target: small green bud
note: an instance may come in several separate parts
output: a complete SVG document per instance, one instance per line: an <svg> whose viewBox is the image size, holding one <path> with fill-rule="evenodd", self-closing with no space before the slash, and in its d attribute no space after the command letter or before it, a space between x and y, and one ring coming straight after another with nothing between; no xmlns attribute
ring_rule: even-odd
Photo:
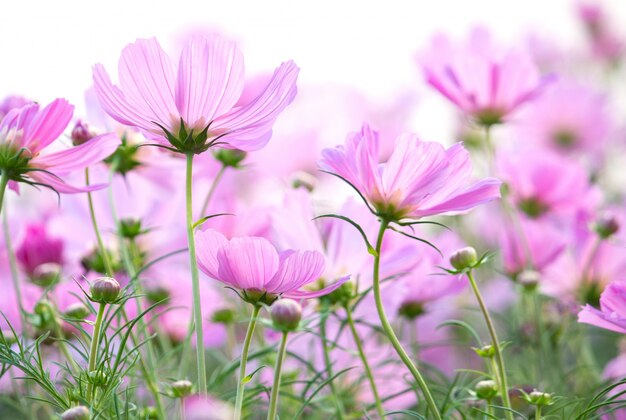
<svg viewBox="0 0 626 420"><path fill-rule="evenodd" d="M517 282L522 286L528 291L532 291L536 290L538 285L540 281L540 275L537 271L533 270L525 270L518 274L517 278Z"/></svg>
<svg viewBox="0 0 626 420"><path fill-rule="evenodd" d="M451 255L450 260L451 265L457 270L461 270L473 268L477 264L478 260L476 250L472 247L465 247L458 250Z"/></svg>
<svg viewBox="0 0 626 420"><path fill-rule="evenodd" d="M84 320L90 313L89 309L82 303L78 302L68 306L63 314L66 318L70 318L80 320Z"/></svg>
<svg viewBox="0 0 626 420"><path fill-rule="evenodd" d="M537 406L545 406L552 405L554 402L553 395L548 393L543 392L535 390L527 394L526 400L529 404Z"/></svg>
<svg viewBox="0 0 626 420"><path fill-rule="evenodd" d="M171 383L171 393L174 398L183 398L191 394L193 389L193 384L188 380L179 380Z"/></svg>
<svg viewBox="0 0 626 420"><path fill-rule="evenodd" d="M480 348L473 348L473 349L477 355L483 358L493 358L495 355L495 348L491 343Z"/></svg>
<svg viewBox="0 0 626 420"><path fill-rule="evenodd" d="M61 420L89 420L91 417L90 412L88 408L84 406L77 406L67 410L61 414Z"/></svg>
<svg viewBox="0 0 626 420"><path fill-rule="evenodd" d="M164 287L159 286L155 287L147 288L146 293L147 298L152 304L159 303L166 303L170 296L170 291Z"/></svg>
<svg viewBox="0 0 626 420"><path fill-rule="evenodd" d="M235 149L225 149L221 148L214 152L214 157L225 166L228 167L238 168L240 163L247 157L247 153L241 150Z"/></svg>
<svg viewBox="0 0 626 420"><path fill-rule="evenodd" d="M348 280L332 292L328 294L321 297L320 300L331 305L340 304L338 305L344 306L350 303L354 299L356 292L356 285L352 280Z"/></svg>
<svg viewBox="0 0 626 420"><path fill-rule="evenodd" d="M275 328L282 331L292 331L298 328L302 315L302 306L297 302L290 299L280 299L271 306L271 317Z"/></svg>
<svg viewBox="0 0 626 420"><path fill-rule="evenodd" d="M619 224L616 218L612 215L608 214L604 214L594 223L593 228L598 235L599 235L601 239L606 239L610 237L619 231Z"/></svg>
<svg viewBox="0 0 626 420"><path fill-rule="evenodd" d="M100 370L95 370L88 373L88 381L93 385L99 387L106 385L108 380L108 376L104 371Z"/></svg>
<svg viewBox="0 0 626 420"><path fill-rule="evenodd" d="M400 306L399 310L399 314L404 317L410 320L413 320L425 313L424 307L421 302L405 302Z"/></svg>
<svg viewBox="0 0 626 420"><path fill-rule="evenodd" d="M114 279L110 277L102 277L95 280L90 289L91 294L91 298L94 302L103 303L107 304L114 303L120 294L121 288L118 282Z"/></svg>
<svg viewBox="0 0 626 420"><path fill-rule="evenodd" d="M489 401L493 399L498 393L497 385L495 381L491 380L482 380L477 383L475 387L475 391L477 398Z"/></svg>
<svg viewBox="0 0 626 420"><path fill-rule="evenodd" d="M130 239L130 240L134 239L144 233L146 233L142 229L142 225L141 220L129 218L125 218L120 221L120 235L124 238Z"/></svg>
<svg viewBox="0 0 626 420"><path fill-rule="evenodd" d="M142 407L140 418L143 419L155 420L159 418L158 415L158 410L153 406Z"/></svg>
<svg viewBox="0 0 626 420"><path fill-rule="evenodd" d="M30 279L35 285L46 288L53 285L57 283L60 278L61 270L61 265L56 263L46 263L38 265L35 269L32 276Z"/></svg>
<svg viewBox="0 0 626 420"><path fill-rule="evenodd" d="M212 321L216 323L227 324L233 323L235 319L235 312L230 308L226 308L214 312L212 317Z"/></svg>

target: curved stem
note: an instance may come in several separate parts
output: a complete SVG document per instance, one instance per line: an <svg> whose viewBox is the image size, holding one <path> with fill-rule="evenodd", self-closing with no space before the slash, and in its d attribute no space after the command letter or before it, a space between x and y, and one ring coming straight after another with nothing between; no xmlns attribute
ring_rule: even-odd
<svg viewBox="0 0 626 420"><path fill-rule="evenodd" d="M267 420L275 420L278 410L278 399L280 391L281 376L282 370L282 365L285 357L288 334L288 332L283 332L279 350L276 361L274 373L274 378L272 388L268 413Z"/></svg>
<svg viewBox="0 0 626 420"><path fill-rule="evenodd" d="M499 341L497 336L496 331L485 303L474 279L471 271L468 271L467 275L474 293L484 317L492 342L495 352L495 359L498 367L499 375L499 381L501 397L505 408L505 414L508 419L513 420L513 416L511 410L511 405L508 392L507 378L504 361Z"/></svg>
<svg viewBox="0 0 626 420"><path fill-rule="evenodd" d="M375 248L376 254L374 258L373 283L374 296L377 310L381 323L382 327L401 360L409 370L421 389L433 419L441 420L440 413L427 385L421 374L412 361L406 352L395 334L391 325L389 322L384 309L381 296L379 271L380 267L380 256L384 234L390 222L382 218Z"/></svg>
<svg viewBox="0 0 626 420"><path fill-rule="evenodd" d="M216 176L213 181L205 199L199 216L200 218L206 216L206 212L209 205L211 199L216 189L216 188L223 176L227 167L228 166L222 165Z"/></svg>
<svg viewBox="0 0 626 420"><path fill-rule="evenodd" d="M385 416L385 412L382 405L374 378L372 372L357 331L355 325L349 305L345 305L345 309L347 317L347 321L354 339L359 355L364 367L366 375L369 381L370 385L375 401L376 407L378 414L382 420Z"/></svg>
<svg viewBox="0 0 626 420"><path fill-rule="evenodd" d="M239 420L241 419L244 391L245 385L244 380L246 376L246 367L249 349L250 345L257 321L258 316L262 306L255 305L249 323L243 346L242 350L238 382L236 399L234 411L234 419Z"/></svg>
<svg viewBox="0 0 626 420"><path fill-rule="evenodd" d="M99 342L101 331L102 322L106 306L106 303L100 303L93 331L91 345L90 349L88 367L87 374L89 374L96 369L95 368L97 357ZM87 397L90 402L92 401L92 384L89 382L88 386Z"/></svg>
<svg viewBox="0 0 626 420"><path fill-rule="evenodd" d="M192 278L194 323L196 335L198 387L199 394L205 394L207 391L206 366L205 360L201 304L198 267L196 257L196 251L194 234L193 230L192 187L192 177L193 153L186 154L186 214L187 234Z"/></svg>
<svg viewBox="0 0 626 420"><path fill-rule="evenodd" d="M106 275L110 276L114 276L115 274L113 271L111 262L109 256L108 252L104 246L104 244L97 221L93 200L92 193L87 191L88 202L90 215L93 229L96 236L98 246L98 250L103 261L107 272ZM87 186L89 186L90 180L89 172L89 168L85 168L85 181Z"/></svg>
<svg viewBox="0 0 626 420"><path fill-rule="evenodd" d="M322 311L319 327L320 329L320 336L322 344L322 350L327 377L332 379L333 375L332 365L330 357L330 352L327 344L328 342L327 337L326 326L328 311ZM329 385L336 410L337 418L342 419L344 418L342 401L338 398L334 382L335 381L330 380Z"/></svg>

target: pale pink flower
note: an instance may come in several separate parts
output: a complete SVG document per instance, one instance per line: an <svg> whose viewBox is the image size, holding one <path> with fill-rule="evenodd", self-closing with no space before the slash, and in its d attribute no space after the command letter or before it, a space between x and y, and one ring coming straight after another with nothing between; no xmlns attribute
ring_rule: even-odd
<svg viewBox="0 0 626 420"><path fill-rule="evenodd" d="M523 104L536 96L548 79L543 80L529 54L521 51L505 50L494 44L486 30L479 28L473 31L465 43L455 43L442 34L434 37L428 50L420 55L419 60L427 82L465 113L483 125L490 125L503 122Z"/></svg>
<svg viewBox="0 0 626 420"><path fill-rule="evenodd" d="M44 185L53 189L59 193L75 193L96 190L103 186L75 187L67 184L59 177L74 171L83 169L94 163L99 162L113 153L120 141L115 135L107 134L95 137L79 146L43 155L42 151L51 145L64 131L71 119L74 107L63 99L57 99L42 109L38 104L33 104L9 111L0 124L0 171L8 171L11 182L23 182L35 185Z"/></svg>
<svg viewBox="0 0 626 420"><path fill-rule="evenodd" d="M304 286L319 279L324 271L325 263L323 255L317 251L285 250L279 253L273 245L264 238L254 237L237 237L229 240L216 230L196 231L196 238L198 250L198 263L201 270L210 277L243 292L244 298L253 300L266 297L271 302L278 296L288 297L296 299L317 297L330 293L349 278L344 277L326 288L314 291L302 290Z"/></svg>
<svg viewBox="0 0 626 420"><path fill-rule="evenodd" d="M621 58L624 52L625 44L618 34L612 28L605 9L597 2L580 2L577 8L578 15L586 30L591 44L592 53L596 58L607 61L612 64Z"/></svg>
<svg viewBox="0 0 626 420"><path fill-rule="evenodd" d="M469 154L459 142L446 150L440 143L420 141L414 134L402 134L397 138L395 147L387 162L383 164L379 164L379 139L377 133L364 123L361 131L348 136L345 145L323 150L320 165L322 169L339 176L351 184L367 201L377 215L393 220L400 220L404 218L418 219L426 216L465 212L478 205L500 197L500 181L494 178L486 178L478 182L468 183L473 173Z"/></svg>
<svg viewBox="0 0 626 420"><path fill-rule="evenodd" d="M578 318L579 322L590 324L595 326L624 334L626 334L626 282L622 281L615 281L608 285L600 297L600 310L586 304L580 312Z"/></svg>
<svg viewBox="0 0 626 420"><path fill-rule="evenodd" d="M122 124L139 128L148 137L167 147L171 147L182 153L200 153L217 143L247 151L258 150L268 142L274 121L281 112L295 97L298 68L291 60L278 67L265 87L255 99L244 105L237 106L245 85L243 57L235 43L217 35L207 37L199 36L193 37L183 50L178 65L163 51L156 39L141 39L123 49L119 65L119 87L112 84L109 75L101 64L95 65L93 73L95 90L106 112Z"/></svg>

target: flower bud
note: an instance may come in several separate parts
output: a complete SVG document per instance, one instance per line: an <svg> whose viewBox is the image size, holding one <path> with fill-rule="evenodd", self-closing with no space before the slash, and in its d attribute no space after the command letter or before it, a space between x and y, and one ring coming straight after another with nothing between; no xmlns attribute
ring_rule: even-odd
<svg viewBox="0 0 626 420"><path fill-rule="evenodd" d="M297 302L290 299L280 299L271 306L271 316L274 327L282 331L292 331L298 328L302 314L302 306Z"/></svg>
<svg viewBox="0 0 626 420"><path fill-rule="evenodd" d="M119 283L115 279L108 277L102 277L95 280L90 289L91 295L91 299L95 302L109 304L115 302L119 295L121 290Z"/></svg>
<svg viewBox="0 0 626 420"><path fill-rule="evenodd" d="M173 398L184 398L192 393L193 384L188 380L179 380L171 383L171 390Z"/></svg>
<svg viewBox="0 0 626 420"><path fill-rule="evenodd" d="M101 370L95 370L88 373L88 381L93 385L99 387L106 385L109 379L107 373Z"/></svg>
<svg viewBox="0 0 626 420"><path fill-rule="evenodd" d="M473 348L473 349L477 355L483 358L491 358L495 356L495 348L491 343L480 348Z"/></svg>
<svg viewBox="0 0 626 420"><path fill-rule="evenodd" d="M170 291L164 287L160 286L151 287L146 290L146 296L150 303L154 304L158 303L162 304L168 302L170 295Z"/></svg>
<svg viewBox="0 0 626 420"><path fill-rule="evenodd" d="M533 270L525 270L518 274L517 278L517 282L524 287L527 291L532 291L536 289L539 283L540 279L540 275L537 271Z"/></svg>
<svg viewBox="0 0 626 420"><path fill-rule="evenodd" d="M129 218L125 218L120 221L120 235L125 238L132 240L139 236L143 233L145 233L142 228L141 220Z"/></svg>
<svg viewBox="0 0 626 420"><path fill-rule="evenodd" d="M224 149L220 148L214 153L214 157L226 167L230 167L237 168L247 155L247 153L241 150L235 149Z"/></svg>
<svg viewBox="0 0 626 420"><path fill-rule="evenodd" d="M320 301L332 305L338 304L342 306L348 305L354 298L356 293L356 285L352 280L348 280L332 292L324 296L320 297Z"/></svg>
<svg viewBox="0 0 626 420"><path fill-rule="evenodd" d="M529 404L537 406L545 406L550 405L554 403L552 394L547 393L535 390L528 394L526 399Z"/></svg>
<svg viewBox="0 0 626 420"><path fill-rule="evenodd" d="M235 319L235 312L230 308L226 308L214 312L212 317L212 321L216 323L227 324L228 324L232 323Z"/></svg>
<svg viewBox="0 0 626 420"><path fill-rule="evenodd" d="M158 411L155 406L146 406L148 407L143 407L140 413L140 418L145 419L154 420L152 419L157 419L159 418Z"/></svg>
<svg viewBox="0 0 626 420"><path fill-rule="evenodd" d="M482 380L477 383L475 387L475 391L476 395L479 399L483 399L488 401L493 399L498 393L497 385L495 381L491 380Z"/></svg>
<svg viewBox="0 0 626 420"><path fill-rule="evenodd" d="M476 250L472 247L465 247L458 250L451 255L450 260L451 265L456 269L459 270L469 269L474 267L478 261Z"/></svg>
<svg viewBox="0 0 626 420"><path fill-rule="evenodd" d="M619 224L615 216L608 214L604 214L596 220L593 227L595 231L600 237L602 239L606 239L610 237L616 233L619 229Z"/></svg>
<svg viewBox="0 0 626 420"><path fill-rule="evenodd" d="M90 312L87 307L83 304L79 302L69 305L63 314L65 317L80 320L84 319L89 316Z"/></svg>
<svg viewBox="0 0 626 420"><path fill-rule="evenodd" d="M31 277L31 281L35 284L42 287L48 287L58 282L61 272L61 265L56 263L51 262L49 263L44 263L39 265L35 268Z"/></svg>
<svg viewBox="0 0 626 420"><path fill-rule="evenodd" d="M77 406L67 410L61 414L61 420L88 420L91 418L89 409L85 406Z"/></svg>
<svg viewBox="0 0 626 420"><path fill-rule="evenodd" d="M414 301L410 301L402 304L399 309L399 314L404 317L410 320L413 320L425 313L424 307L422 303Z"/></svg>
<svg viewBox="0 0 626 420"><path fill-rule="evenodd" d="M85 122L78 120L72 130L71 135L72 143L76 146L83 144L95 137L96 133L90 130L88 125Z"/></svg>

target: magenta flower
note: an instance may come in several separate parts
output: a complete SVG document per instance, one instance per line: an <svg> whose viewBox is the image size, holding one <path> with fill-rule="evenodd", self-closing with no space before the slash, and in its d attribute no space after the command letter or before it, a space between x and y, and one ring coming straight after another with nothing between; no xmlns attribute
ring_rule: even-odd
<svg viewBox="0 0 626 420"><path fill-rule="evenodd" d="M272 77L255 99L243 105L237 105L244 87L244 68L242 55L235 43L215 35L210 37L194 36L183 50L178 65L162 50L156 39L138 40L124 49L120 58L119 69L120 87L113 85L107 72L101 64L95 65L93 73L95 91L105 111L120 123L139 128L147 136L162 145L182 153L202 153L213 145L220 144L246 151L258 150L264 146L269 139L273 122L281 112L295 97L298 68L292 61L284 63L276 69Z"/></svg>
<svg viewBox="0 0 626 420"><path fill-rule="evenodd" d="M626 282L622 281L615 281L607 286L600 298L600 310L588 305L584 306L578 317L579 322L590 324L605 329L621 333L626 334Z"/></svg>
<svg viewBox="0 0 626 420"><path fill-rule="evenodd" d="M318 280L324 272L325 264L323 255L316 251L288 250L280 252L264 238L256 237L237 237L229 240L216 230L196 231L198 263L201 270L210 277L241 291L245 300L255 303L261 300L269 304L279 296L297 299L318 297L330 293L346 281L349 276L343 278L326 288L314 291L302 290L303 286Z"/></svg>
<svg viewBox="0 0 626 420"><path fill-rule="evenodd" d="M34 274L37 268L44 264L51 263L58 264L59 266L63 264L63 255L64 243L63 239L50 237L46 229L46 225L42 223L34 223L26 226L26 232L23 240L16 250L16 257L19 262L26 273L30 276Z"/></svg>
<svg viewBox="0 0 626 420"><path fill-rule="evenodd" d="M486 178L478 182L467 185L472 173L471 161L467 152L459 142L446 150L440 143L420 141L414 134L402 134L396 140L395 147L388 161L383 164L379 163L379 143L378 134L365 124L360 132L350 134L347 139L345 145L323 150L319 167L346 180L361 194L377 215L396 221L405 218L417 219L422 217L445 213L459 213L499 197L500 181L494 178Z"/></svg>
<svg viewBox="0 0 626 420"><path fill-rule="evenodd" d="M60 193L75 193L95 190L103 187L96 185L85 187L76 187L66 184L60 177L73 171L83 169L94 163L99 162L113 153L120 141L115 135L109 134L98 136L79 146L43 155L41 151L51 145L64 131L72 117L73 107L64 99L57 99L41 110L38 104L33 104L9 111L0 124L0 172L7 173L10 181L27 183L33 185L44 185Z"/></svg>
<svg viewBox="0 0 626 420"><path fill-rule="evenodd" d="M475 29L465 44L454 44L444 35L435 36L430 47L419 59L427 82L465 113L483 125L491 125L503 122L506 118L520 106L537 95L548 79L542 79L534 63L529 55L518 51L501 51L492 41L488 33L483 29Z"/></svg>

